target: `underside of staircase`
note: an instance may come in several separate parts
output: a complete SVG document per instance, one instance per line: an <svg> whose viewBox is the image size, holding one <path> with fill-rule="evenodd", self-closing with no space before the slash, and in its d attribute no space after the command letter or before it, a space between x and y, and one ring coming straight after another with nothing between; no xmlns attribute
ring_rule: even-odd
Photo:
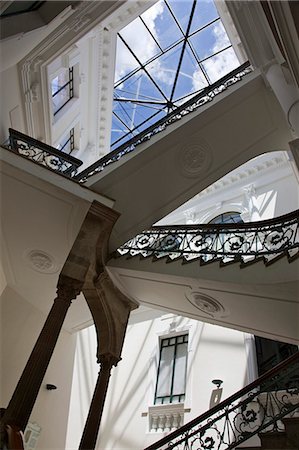
<svg viewBox="0 0 299 450"><path fill-rule="evenodd" d="M282 420L285 430L283 431L276 431L260 433L259 438L261 442L261 446L249 447L236 447L236 450L278 450L299 449L299 417L290 417Z"/></svg>

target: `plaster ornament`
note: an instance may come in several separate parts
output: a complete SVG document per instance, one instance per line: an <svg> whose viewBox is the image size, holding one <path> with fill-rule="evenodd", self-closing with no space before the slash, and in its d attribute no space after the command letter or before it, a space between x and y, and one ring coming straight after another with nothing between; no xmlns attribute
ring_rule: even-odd
<svg viewBox="0 0 299 450"><path fill-rule="evenodd" d="M198 309L204 313L214 318L218 318L227 316L229 314L222 305L222 304L213 298L203 293L199 292L191 292L190 294L186 294L186 298Z"/></svg>
<svg viewBox="0 0 299 450"><path fill-rule="evenodd" d="M178 161L180 168L182 174L188 177L196 177L203 172L207 172L212 162L212 151L209 145L205 140L201 139L197 139L196 142L192 142L182 148L180 148L179 153Z"/></svg>
<svg viewBox="0 0 299 450"><path fill-rule="evenodd" d="M54 258L47 253L43 251L39 250L31 250L33 251L29 251L25 256L25 258L29 263L29 264L33 270L35 270L39 272L50 274L57 272L58 268L55 262Z"/></svg>

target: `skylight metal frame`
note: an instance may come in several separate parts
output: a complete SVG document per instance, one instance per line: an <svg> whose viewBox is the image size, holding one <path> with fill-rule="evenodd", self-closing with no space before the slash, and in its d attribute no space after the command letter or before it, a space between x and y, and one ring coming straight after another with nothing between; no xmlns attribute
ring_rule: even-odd
<svg viewBox="0 0 299 450"><path fill-rule="evenodd" d="M119 111L114 110L112 114L118 122L120 126L119 131L121 135L112 140L112 148L116 148L119 143L124 143L127 139L139 133L147 122L149 126L154 123L153 119L159 115L163 117L176 108L181 105L183 100L188 99L203 91L207 87L215 83L210 78L203 64L210 59L232 48L232 44L226 46L212 53L205 57L200 58L190 39L204 30L217 23L222 23L219 14L211 20L195 29L190 32L194 17L196 7L198 0L192 0L192 5L189 16L186 31L184 31L169 3L168 0L164 0L167 9L182 36L170 45L163 49L145 21L141 15L135 20L139 19L151 37L159 52L145 62L142 63L134 51L122 35L122 30L118 34L118 38L136 62L138 66L118 79L114 86L114 105L118 105ZM175 73L170 95L167 95L153 77L148 69L152 63L165 55L170 55L172 50L178 47L182 45ZM190 52L194 66L198 67L207 85L191 92L175 98L175 93L177 86L183 59L187 51ZM134 78L139 73L146 76L147 81L149 81L161 96L161 100L148 98L142 93L139 98L134 98L134 92L130 96L130 91L125 89L122 92L129 96L121 97L121 86L129 80ZM130 110L126 109L125 104L151 108L156 110L152 115L140 117L140 121L133 122L134 117L134 113L130 116ZM142 111L138 110L138 115L142 116Z"/></svg>

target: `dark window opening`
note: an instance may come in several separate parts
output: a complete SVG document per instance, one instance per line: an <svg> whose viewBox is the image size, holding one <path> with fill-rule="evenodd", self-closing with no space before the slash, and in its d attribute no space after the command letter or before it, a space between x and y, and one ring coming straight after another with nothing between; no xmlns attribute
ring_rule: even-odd
<svg viewBox="0 0 299 450"><path fill-rule="evenodd" d="M163 404L184 402L185 396L186 374L187 364L188 340L188 334L166 338L161 340L160 347L160 354L154 404Z"/></svg>

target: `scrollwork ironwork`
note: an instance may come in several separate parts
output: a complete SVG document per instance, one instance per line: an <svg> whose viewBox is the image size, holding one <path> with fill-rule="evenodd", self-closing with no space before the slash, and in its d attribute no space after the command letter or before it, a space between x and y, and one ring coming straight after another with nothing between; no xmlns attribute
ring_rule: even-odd
<svg viewBox="0 0 299 450"><path fill-rule="evenodd" d="M275 259L286 253L290 260L298 254L299 250L299 210L278 218L254 223L201 225L195 226L176 226L154 227L138 235L120 247L117 251L118 255L153 257L157 259L166 257L171 261L182 257L187 263L199 258L202 264L220 260L224 263L239 261L244 264L255 259L263 257L266 264L270 264Z"/></svg>
<svg viewBox="0 0 299 450"><path fill-rule="evenodd" d="M83 163L78 159L73 157L37 140L15 130L9 128L9 142L3 146L17 154L27 158L34 162L46 167L51 170L59 172L70 177L75 176L78 167Z"/></svg>
<svg viewBox="0 0 299 450"><path fill-rule="evenodd" d="M265 374L257 380L194 420L150 446L146 450L226 450L233 449L255 434L259 433L284 430L282 419L287 416L291 417L299 408L299 352L298 352Z"/></svg>
<svg viewBox="0 0 299 450"><path fill-rule="evenodd" d="M126 155L134 151L137 146L147 141L159 133L163 131L170 125L180 120L187 115L210 102L217 96L233 85L240 81L253 70L248 61L236 69L186 102L171 111L163 118L99 160L79 173L77 173L77 169L82 163L81 161L39 141L23 134L15 130L10 129L9 145L3 144L3 147L13 151L19 155L27 157L31 160L48 168L57 171L73 178L80 183L86 182L89 177L104 170L109 165L116 162Z"/></svg>

